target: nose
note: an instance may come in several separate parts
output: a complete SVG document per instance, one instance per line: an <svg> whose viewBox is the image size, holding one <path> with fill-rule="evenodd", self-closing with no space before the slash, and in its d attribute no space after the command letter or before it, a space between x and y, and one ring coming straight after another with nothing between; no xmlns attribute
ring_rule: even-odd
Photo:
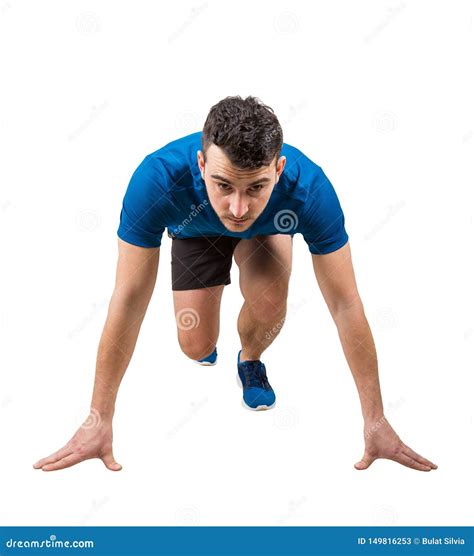
<svg viewBox="0 0 474 556"><path fill-rule="evenodd" d="M232 200L229 208L234 218L239 219L243 217L248 211L248 203L243 197L235 196Z"/></svg>

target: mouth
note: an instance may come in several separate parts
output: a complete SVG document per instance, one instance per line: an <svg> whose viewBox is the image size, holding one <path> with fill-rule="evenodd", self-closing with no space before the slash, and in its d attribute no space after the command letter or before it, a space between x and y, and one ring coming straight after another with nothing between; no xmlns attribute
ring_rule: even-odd
<svg viewBox="0 0 474 556"><path fill-rule="evenodd" d="M250 219L244 219L238 220L228 217L226 218L231 222L236 225L242 225L248 221Z"/></svg>

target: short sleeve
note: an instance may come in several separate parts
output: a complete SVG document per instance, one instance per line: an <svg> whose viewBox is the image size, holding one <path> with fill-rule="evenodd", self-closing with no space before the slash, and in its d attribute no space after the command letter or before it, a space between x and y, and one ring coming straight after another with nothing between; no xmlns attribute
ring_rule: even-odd
<svg viewBox="0 0 474 556"><path fill-rule="evenodd" d="M125 194L120 215L120 222L117 232L119 238L129 243L143 247L160 247L162 235L168 223L166 213L165 178L158 161L149 155L145 158L132 175Z"/></svg>
<svg viewBox="0 0 474 556"><path fill-rule="evenodd" d="M297 231L302 234L312 254L326 254L335 251L345 245L349 238L345 228L345 218L338 198L333 186L322 170L318 167L319 172L310 189L305 204L305 209L300 219Z"/></svg>

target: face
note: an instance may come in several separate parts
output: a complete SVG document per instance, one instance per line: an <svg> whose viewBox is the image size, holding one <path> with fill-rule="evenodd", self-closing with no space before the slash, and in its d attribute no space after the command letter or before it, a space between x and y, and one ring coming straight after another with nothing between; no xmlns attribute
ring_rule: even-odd
<svg viewBox="0 0 474 556"><path fill-rule="evenodd" d="M263 211L269 200L271 194L285 166L286 158L281 156L277 162L273 160L269 166L263 166L257 169L245 170L235 167L226 156L223 150L215 145L210 145L206 153L206 162L204 163L203 153L198 151L198 163L207 191L210 202L220 220L227 229L234 232L241 232L247 230Z"/></svg>

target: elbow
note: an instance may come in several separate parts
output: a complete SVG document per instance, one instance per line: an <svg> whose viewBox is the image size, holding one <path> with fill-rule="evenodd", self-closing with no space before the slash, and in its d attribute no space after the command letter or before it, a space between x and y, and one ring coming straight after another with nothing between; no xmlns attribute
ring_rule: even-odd
<svg viewBox="0 0 474 556"><path fill-rule="evenodd" d="M139 313L145 313L149 304L153 291L152 286L141 290L133 290L122 288L116 288L113 293L111 302L115 307Z"/></svg>
<svg viewBox="0 0 474 556"><path fill-rule="evenodd" d="M346 317L350 314L351 316L358 315L365 317L365 313L362 301L358 293L357 294L348 298L341 298L328 303L328 307L332 317L336 322L342 318Z"/></svg>

